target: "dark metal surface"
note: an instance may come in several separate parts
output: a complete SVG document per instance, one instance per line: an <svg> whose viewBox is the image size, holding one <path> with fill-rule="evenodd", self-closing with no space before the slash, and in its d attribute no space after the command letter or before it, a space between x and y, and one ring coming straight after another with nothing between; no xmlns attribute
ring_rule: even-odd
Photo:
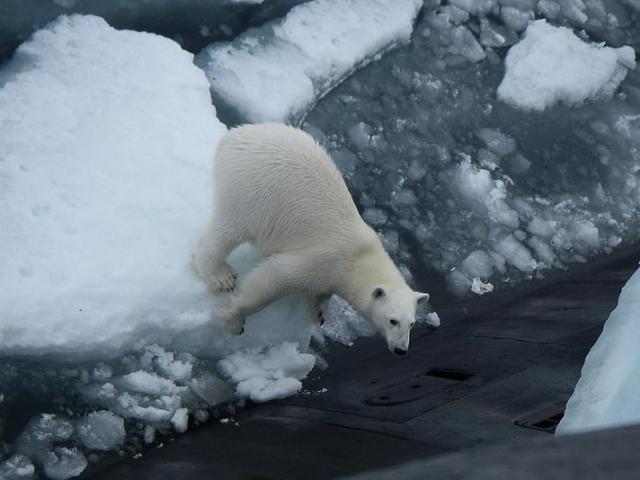
<svg viewBox="0 0 640 480"><path fill-rule="evenodd" d="M473 314L459 315L469 309L453 305L441 309L444 325L435 335L425 330L415 332L408 357L392 357L379 339L360 339L352 349L334 344L325 354L330 366L325 371L315 372L303 385L311 394L302 394L282 401L243 409L236 418L238 425L213 423L198 428L159 449L148 449L140 459L126 459L91 477L98 479L327 479L400 464L413 459L422 459L474 447L516 441L521 445L495 450L496 461L508 451L523 456L530 442L549 439L577 380L584 358L616 303L621 288L638 265L638 249L594 262L554 283L513 298L495 295L496 309L485 301ZM587 453L580 455L581 446L568 450L574 463L597 461ZM525 458L518 468L534 469L535 457ZM497 476L468 478L540 478L539 476ZM542 455L556 444L539 443ZM578 478L579 467L561 478ZM434 476L428 478L466 478L454 476ZM485 472L492 472L489 457Z"/></svg>
<svg viewBox="0 0 640 480"><path fill-rule="evenodd" d="M498 479L521 480L637 480L640 476L640 458L637 454L637 449L640 442L640 425L624 428L558 437L536 439L530 442L520 442L513 444L474 449L459 453L446 455L436 458L408 463L394 468L351 476L348 480L421 480L426 479L449 480L494 480Z"/></svg>

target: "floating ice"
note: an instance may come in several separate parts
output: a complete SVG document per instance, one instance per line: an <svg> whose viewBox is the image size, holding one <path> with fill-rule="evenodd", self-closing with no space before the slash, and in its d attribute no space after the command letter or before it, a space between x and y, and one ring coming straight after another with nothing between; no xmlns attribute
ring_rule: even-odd
<svg viewBox="0 0 640 480"><path fill-rule="evenodd" d="M64 480L78 475L86 468L87 462L83 454L78 449L54 446L56 443L68 441L73 436L74 428L71 422L52 414L43 414L31 419L19 437L14 447L14 451L18 454L2 464L0 470L7 470L15 476L20 472L27 473L34 465L29 466L30 459L35 460L42 468L48 477L55 480Z"/></svg>
<svg viewBox="0 0 640 480"><path fill-rule="evenodd" d="M188 413L188 409L183 407L176 410L172 417L170 421L176 432L183 433L187 431L188 427L188 421L189 417Z"/></svg>
<svg viewBox="0 0 640 480"><path fill-rule="evenodd" d="M219 368L236 386L236 395L241 398L247 398L255 402L264 402L274 399L284 398L300 391L302 386L301 382L311 370L315 363L315 357L310 354L300 352L297 344L286 342L280 345L266 350L257 348L242 351L231 354L219 362Z"/></svg>
<svg viewBox="0 0 640 480"><path fill-rule="evenodd" d="M445 276L452 291L470 296L474 282L492 283L496 289L555 272L638 238L640 185L637 179L640 118L635 112L640 100L639 76L630 73L615 86L621 92L605 102L586 102L567 108L549 109L534 113L497 102L495 92L504 76L504 47L517 43L521 35L513 21L518 17L530 22L532 15L555 14L554 24L574 25L571 10L582 11L588 19L580 27L580 39L568 30L535 23L529 27L527 37L541 27L572 37L568 45L623 58L630 50L591 46L587 41L606 40L608 46L638 45L638 24L632 21L636 14L623 5L601 2L513 0L479 1L454 0L449 2L427 2L416 24L410 49L393 50L363 71L357 71L316 104L302 125L330 150L368 222L390 241L390 253L398 263L425 265ZM474 272L471 263L463 264L471 252L485 251L490 267ZM480 44L484 56L470 57L463 28ZM353 342L349 325L331 325L331 335ZM421 281L428 290L430 273L423 272ZM555 41L553 47L563 52L565 42Z"/></svg>
<svg viewBox="0 0 640 480"><path fill-rule="evenodd" d="M478 295L483 295L492 292L494 289L494 285L488 282L483 282L479 277L474 277L472 280L471 291Z"/></svg>
<svg viewBox="0 0 640 480"><path fill-rule="evenodd" d="M82 453L76 448L57 447L52 450L47 452L45 456L42 460L43 469L45 474L49 479L56 480L66 480L70 478L76 477L84 471L88 464L86 459Z"/></svg>
<svg viewBox="0 0 640 480"><path fill-rule="evenodd" d="M607 320L599 338L587 356L583 367L581 376L571 397L568 402L564 416L557 429L558 434L573 433L631 424L640 422L640 377L638 373L640 369L640 352L637 345L640 334L640 268L629 280L622 290L617 306Z"/></svg>
<svg viewBox="0 0 640 480"><path fill-rule="evenodd" d="M198 54L196 61L209 76L216 105L234 109L239 121L259 122L264 121L294 122L300 120L317 99L323 96L353 70L367 63L381 53L399 43L408 41L412 31L412 25L423 0L314 0L293 8L281 22L250 30L229 44L213 44Z"/></svg>
<svg viewBox="0 0 640 480"><path fill-rule="evenodd" d="M590 99L611 97L626 76L628 69L635 69L635 54L633 48L627 46L615 49L598 44L590 44L578 38L569 28L552 26L542 19L529 25L523 39L509 50L505 63L506 67L505 76L497 91L499 99L523 109L541 111L559 102L570 104L578 104Z"/></svg>
<svg viewBox="0 0 640 480"><path fill-rule="evenodd" d="M35 476L35 468L29 457L22 455L13 455L0 464L0 478L4 480L32 480Z"/></svg>
<svg viewBox="0 0 640 480"><path fill-rule="evenodd" d="M79 439L85 447L94 450L99 450L106 451L113 450L119 446L124 442L126 433L123 419L109 411L96 411L88 414L76 422L76 432Z"/></svg>

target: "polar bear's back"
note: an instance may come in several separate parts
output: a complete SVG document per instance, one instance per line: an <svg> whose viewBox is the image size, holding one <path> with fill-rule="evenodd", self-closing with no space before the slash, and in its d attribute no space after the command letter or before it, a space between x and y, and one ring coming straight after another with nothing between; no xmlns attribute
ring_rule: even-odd
<svg viewBox="0 0 640 480"><path fill-rule="evenodd" d="M341 175L327 154L312 137L298 129L279 124L244 125L231 130L220 140L214 164L214 208L229 221L236 222L236 229L240 225L262 250L271 251L301 247L310 242L321 242L325 239L348 236L357 229L362 221Z"/></svg>

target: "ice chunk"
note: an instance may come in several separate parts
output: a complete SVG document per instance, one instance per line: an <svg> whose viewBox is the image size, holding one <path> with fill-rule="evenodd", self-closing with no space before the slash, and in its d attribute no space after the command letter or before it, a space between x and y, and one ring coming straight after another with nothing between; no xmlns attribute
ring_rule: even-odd
<svg viewBox="0 0 640 480"><path fill-rule="evenodd" d="M52 480L66 480L70 478L76 477L82 473L87 466L87 461L82 452L75 448L57 447L47 453L42 462L44 472L47 477Z"/></svg>
<svg viewBox="0 0 640 480"><path fill-rule="evenodd" d="M359 337L376 335L376 331L372 324L357 313L342 299L334 295L329 301L327 310L325 313L325 322L322 328L322 334L333 340L341 343L345 345L351 345Z"/></svg>
<svg viewBox="0 0 640 480"><path fill-rule="evenodd" d="M123 376L118 380L118 384L122 387L130 391L147 394L156 395L171 395L180 393L186 391L187 388L178 386L171 380L161 377L154 373L141 370Z"/></svg>
<svg viewBox="0 0 640 480"><path fill-rule="evenodd" d="M0 463L0 479L7 480L31 480L35 478L35 468L29 457L22 455L14 455Z"/></svg>
<svg viewBox="0 0 640 480"><path fill-rule="evenodd" d="M478 62L486 58L486 54L470 30L463 26L457 26L451 30L451 44L450 49L451 53L460 55L472 62Z"/></svg>
<svg viewBox="0 0 640 480"><path fill-rule="evenodd" d="M458 167L456 171L457 177L457 186L461 194L470 200L475 201L484 201L494 187L494 183L488 170L484 169L479 169L473 166L469 160L464 160Z"/></svg>
<svg viewBox="0 0 640 480"><path fill-rule="evenodd" d="M584 243L593 248L598 247L600 243L599 234L599 230L592 222L587 220L588 221L578 221L574 222L573 229L572 233L575 235L576 240Z"/></svg>
<svg viewBox="0 0 640 480"><path fill-rule="evenodd" d="M150 425L145 425L143 436L145 444L149 445L150 444L154 442L156 437L156 432L155 428Z"/></svg>
<svg viewBox="0 0 640 480"><path fill-rule="evenodd" d="M441 324L440 318L438 314L435 312L429 312L425 317L425 322L428 326L436 328L440 326Z"/></svg>
<svg viewBox="0 0 640 480"><path fill-rule="evenodd" d="M106 451L112 450L121 445L124 441L126 433L123 419L109 411L96 411L88 414L76 422L76 433L78 438L84 446L90 449Z"/></svg>
<svg viewBox="0 0 640 480"><path fill-rule="evenodd" d="M231 400L233 396L233 391L226 382L215 376L209 373L206 373L193 379L189 384L190 389L202 400L209 406L214 406Z"/></svg>
<svg viewBox="0 0 640 480"><path fill-rule="evenodd" d="M481 250L477 250L470 253L466 259L462 262L461 267L470 277L480 277L486 279L490 277L493 271L493 262L487 253Z"/></svg>
<svg viewBox="0 0 640 480"><path fill-rule="evenodd" d="M482 14L486 14L492 11L492 9L497 5L497 0L450 0L449 4L450 3L470 13L475 15Z"/></svg>
<svg viewBox="0 0 640 480"><path fill-rule="evenodd" d="M531 162L521 154L517 153L509 158L506 166L510 174L515 176L519 176L525 174L529 169L531 165Z"/></svg>
<svg viewBox="0 0 640 480"><path fill-rule="evenodd" d="M560 5L556 2L552 0L540 0L537 5L537 9L541 12L544 17L549 19L553 19L557 18L559 14L561 9Z"/></svg>
<svg viewBox="0 0 640 480"><path fill-rule="evenodd" d="M635 68L635 53L632 47L609 48L599 44L589 44L580 39L568 28L551 26L542 19L531 24L527 29L523 39L509 50L505 63L506 67L505 75L497 91L499 99L522 109L541 111L559 102L570 104L578 104L586 100L611 97L616 89L625 78L629 69Z"/></svg>
<svg viewBox="0 0 640 480"><path fill-rule="evenodd" d="M20 454L28 455L39 459L43 458L47 451L54 443L68 440L72 437L74 430L72 423L54 414L41 414L31 419L27 424L17 440L15 446L15 451Z"/></svg>
<svg viewBox="0 0 640 480"><path fill-rule="evenodd" d="M280 345L265 349L250 349L229 355L219 362L219 368L236 386L236 396L243 398L247 398L255 402L265 402L272 399L283 398L297 393L302 387L301 381L310 372L315 363L315 358L312 354L300 353L296 344L285 342Z"/></svg>
<svg viewBox="0 0 640 480"><path fill-rule="evenodd" d="M555 256L552 249L550 247L546 242L536 237L532 237L527 240L527 244L532 248L536 255L539 260L547 267L553 265L556 257Z"/></svg>
<svg viewBox="0 0 640 480"><path fill-rule="evenodd" d="M527 231L533 235L535 235L547 238L552 236L556 232L558 225L556 221L548 221L537 217L532 219L529 223L527 227Z"/></svg>
<svg viewBox="0 0 640 480"><path fill-rule="evenodd" d="M572 22L576 24L581 25L587 22L588 18L587 14L585 12L586 6L583 0L561 0L561 12L563 16Z"/></svg>
<svg viewBox="0 0 640 480"><path fill-rule="evenodd" d="M586 358L580 378L572 395L567 404L565 414L557 429L558 434L572 433L638 423L640 419L640 411L638 407L640 400L640 351L637 347L637 340L640 336L640 268L629 280L622 290L617 306L607 320L600 336Z"/></svg>
<svg viewBox="0 0 640 480"><path fill-rule="evenodd" d="M528 249L511 234L509 234L500 241L496 246L497 252L504 256L507 262L524 272L530 273L537 268L537 263L533 258Z"/></svg>
<svg viewBox="0 0 640 480"><path fill-rule="evenodd" d="M530 22L534 20L534 14L530 11L523 11L517 8L509 6L505 6L501 8L500 15L505 25L510 29L516 32L520 32L525 30Z"/></svg>
<svg viewBox="0 0 640 480"><path fill-rule="evenodd" d="M504 156L512 153L516 150L517 145L514 139L503 133L500 130L487 128L483 128L477 131L478 137L483 141L489 150L499 156Z"/></svg>
<svg viewBox="0 0 640 480"><path fill-rule="evenodd" d="M174 353L166 350L158 345L151 345L146 347L145 362L147 368L156 368L164 375L174 381L183 381L191 377L193 367L192 363L175 359Z"/></svg>
<svg viewBox="0 0 640 480"><path fill-rule="evenodd" d="M484 45L490 47L501 47L511 45L517 40L517 36L511 31L483 17L480 21L480 42Z"/></svg>
<svg viewBox="0 0 640 480"><path fill-rule="evenodd" d="M400 2L388 0L314 0L293 8L281 22L250 30L230 43L211 45L198 54L196 61L207 73L216 103L234 108L242 121L256 122L269 121L294 122L301 119L309 108L354 69L367 63L377 55L398 43L408 41L413 28L412 24L422 4L422 0L404 0Z"/></svg>
<svg viewBox="0 0 640 480"><path fill-rule="evenodd" d="M183 433L187 431L188 427L188 420L189 416L187 408L178 408L175 412L171 419L171 423L177 433Z"/></svg>
<svg viewBox="0 0 640 480"><path fill-rule="evenodd" d="M488 282L483 282L479 277L474 277L472 280L471 291L477 295L481 295L492 292L494 289L494 285Z"/></svg>
<svg viewBox="0 0 640 480"><path fill-rule="evenodd" d="M387 214L383 210L376 208L369 208L364 211L362 216L364 220L368 223L373 226L377 226L384 225L387 221Z"/></svg>

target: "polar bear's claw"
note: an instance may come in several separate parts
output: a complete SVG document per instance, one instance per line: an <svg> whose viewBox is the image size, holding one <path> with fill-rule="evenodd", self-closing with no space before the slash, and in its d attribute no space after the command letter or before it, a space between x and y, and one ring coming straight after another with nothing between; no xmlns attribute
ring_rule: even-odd
<svg viewBox="0 0 640 480"><path fill-rule="evenodd" d="M225 265L220 271L215 274L208 277L207 282L210 290L215 294L219 294L232 292L235 288L236 284L237 276L236 272L229 266Z"/></svg>
<svg viewBox="0 0 640 480"><path fill-rule="evenodd" d="M236 336L243 334L245 329L244 326L244 319L242 318L232 317L234 318L228 318L224 320L223 325L224 329L227 334Z"/></svg>

